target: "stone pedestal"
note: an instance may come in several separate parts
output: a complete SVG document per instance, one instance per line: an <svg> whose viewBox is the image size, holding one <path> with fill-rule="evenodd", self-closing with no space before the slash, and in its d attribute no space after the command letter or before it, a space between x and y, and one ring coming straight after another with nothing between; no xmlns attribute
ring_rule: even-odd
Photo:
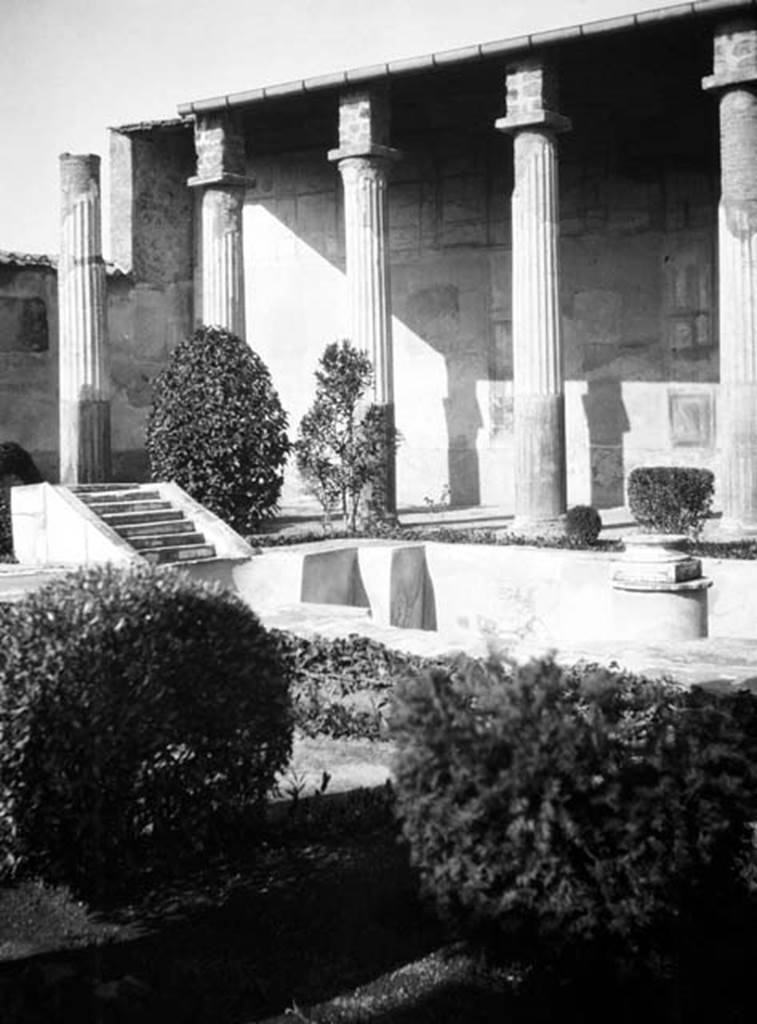
<svg viewBox="0 0 757 1024"><path fill-rule="evenodd" d="M722 454L719 494L723 510L723 527L729 531L757 532L757 173L757 20L745 19L722 25L715 34L713 74L703 80L703 87L719 95L721 186L718 223L720 387L719 410L719 444Z"/></svg>
<svg viewBox="0 0 757 1024"><path fill-rule="evenodd" d="M222 327L245 339L245 293L243 239L243 214L245 189L255 183L245 175L244 139L238 127L228 114L200 115L195 125L195 142L197 154L197 175L189 180L190 187L202 189L201 210L201 255L202 271L201 322L206 325Z"/></svg>
<svg viewBox="0 0 757 1024"><path fill-rule="evenodd" d="M400 154L389 147L389 105L387 92L381 88L344 93L340 99L339 128L339 148L329 151L328 159L338 164L343 184L347 289L349 312L349 339L354 346L368 355L374 368L373 402L383 407L386 425L391 429L395 421L388 237L388 207L387 184L389 167ZM386 516L391 517L396 511L395 459L392 451L387 464L385 494L373 503L383 507Z"/></svg>
<svg viewBox="0 0 757 1024"><path fill-rule="evenodd" d="M60 158L62 212L60 255L58 269L59 332L59 407L60 481L65 484L106 481L110 479L111 467L109 390L105 362L106 327L105 310L105 274L101 243L100 157L91 154L81 155L63 154Z"/></svg>
<svg viewBox="0 0 757 1024"><path fill-rule="evenodd" d="M612 574L614 637L626 641L651 642L697 639L708 636L707 591L713 582L702 576L701 560L688 555L682 549L687 539L684 535L640 534L624 538L625 552L614 565Z"/></svg>
<svg viewBox="0 0 757 1024"><path fill-rule="evenodd" d="M515 529L531 528L559 517L566 510L566 475L563 379L559 294L559 229L557 147L555 133L570 129L570 121L555 112L556 82L549 68L536 58L512 66L507 73L507 116L496 121L496 127L514 136L514 189L512 197L512 265L513 375L515 453Z"/></svg>

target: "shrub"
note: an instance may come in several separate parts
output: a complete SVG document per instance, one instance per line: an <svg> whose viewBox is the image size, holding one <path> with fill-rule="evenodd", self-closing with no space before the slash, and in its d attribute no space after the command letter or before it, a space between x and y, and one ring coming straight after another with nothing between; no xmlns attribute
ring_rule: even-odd
<svg viewBox="0 0 757 1024"><path fill-rule="evenodd" d="M17 483L26 484L34 484L42 481L42 477L30 454L21 446L14 442L5 442L0 444L0 562L14 560L10 498L10 487Z"/></svg>
<svg viewBox="0 0 757 1024"><path fill-rule="evenodd" d="M620 956L664 947L672 934L685 932L687 917L724 898L729 889L746 884L738 872L750 854L757 785L752 765L755 701L748 693L729 698L628 677L613 678L601 670L566 673L548 659L507 671L502 665L461 661L453 670L438 670L409 679L398 687L392 723L398 746L395 771L399 810L412 855L440 908L497 951L513 950L537 962L597 943Z"/></svg>
<svg viewBox="0 0 757 1024"><path fill-rule="evenodd" d="M568 538L581 546L591 546L596 542L602 529L602 521L599 513L592 506L578 505L567 510L565 521L565 531Z"/></svg>
<svg viewBox="0 0 757 1024"><path fill-rule="evenodd" d="M385 408L367 403L366 396L373 379L373 370L368 356L354 348L347 339L327 345L316 371L316 392L313 404L301 421L295 449L298 468L306 485L318 500L327 516L336 508L340 508L346 522L355 530L361 499L369 492L367 515L384 515L389 483L387 475L397 443L397 434Z"/></svg>
<svg viewBox="0 0 757 1024"><path fill-rule="evenodd" d="M439 661L391 649L369 638L353 634L344 638L329 639L319 636L307 638L281 631L271 630L279 643L282 656L290 660L292 681L291 689L295 727L306 736L377 740L388 736L387 719L390 693L394 685L410 671L434 667Z"/></svg>
<svg viewBox="0 0 757 1024"><path fill-rule="evenodd" d="M650 531L668 533L687 533L693 536L698 535L711 511L714 489L714 474L708 469L681 467L659 467L638 467L629 474L627 488L630 512L641 526Z"/></svg>
<svg viewBox="0 0 757 1024"><path fill-rule="evenodd" d="M23 484L34 484L42 481L42 477L30 454L21 446L14 442L2 442L0 446L0 481L9 478L13 478Z"/></svg>
<svg viewBox="0 0 757 1024"><path fill-rule="evenodd" d="M253 817L290 754L291 724L287 669L272 638L249 609L233 595L196 584L169 570L106 567L76 571L3 610L0 620L0 861L6 872L24 865L46 876L81 886L112 876L130 861L176 847L195 851L230 823Z"/></svg>
<svg viewBox="0 0 757 1024"><path fill-rule="evenodd" d="M0 561L8 561L13 559L13 542L11 512L8 493L0 487Z"/></svg>
<svg viewBox="0 0 757 1024"><path fill-rule="evenodd" d="M202 327L175 348L170 363L154 381L153 405L148 418L146 445L153 479L172 479L238 531L253 529L256 521L275 512L283 481L283 468L290 446L286 433L287 418L264 362L242 340L222 328Z"/></svg>

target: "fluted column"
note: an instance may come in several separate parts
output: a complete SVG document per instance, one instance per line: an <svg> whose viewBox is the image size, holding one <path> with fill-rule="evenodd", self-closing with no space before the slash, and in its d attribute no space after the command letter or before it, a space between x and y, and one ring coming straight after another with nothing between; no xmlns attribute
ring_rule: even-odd
<svg viewBox="0 0 757 1024"><path fill-rule="evenodd" d="M719 93L721 187L718 222L720 395L719 400L719 440L721 452L721 471L718 487L725 527L757 533L757 21L744 19L722 25L715 33L713 74L703 80L703 87Z"/></svg>
<svg viewBox="0 0 757 1024"><path fill-rule="evenodd" d="M106 333L105 304L105 272L101 244L100 157L91 154L81 155L63 154L60 158L62 211L60 255L58 268L59 334L59 415L60 481L65 484L106 481L110 479L110 411L105 355Z"/></svg>
<svg viewBox="0 0 757 1024"><path fill-rule="evenodd" d="M339 168L343 183L348 304L351 340L355 347L368 354L374 367L374 401L380 404L392 404L393 398L392 338L388 283L387 228L387 160L381 157L358 156L340 159Z"/></svg>
<svg viewBox="0 0 757 1024"><path fill-rule="evenodd" d="M374 369L373 401L382 408L387 429L393 433L395 419L388 238L388 205L387 184L389 167L400 154L389 146L389 95L381 88L344 93L340 98L339 119L339 148L329 152L329 159L338 164L343 184L347 287L348 291L350 340L354 346L369 355ZM373 502L382 507L386 515L393 516L396 511L396 474L393 448L389 454L385 475L385 494Z"/></svg>
<svg viewBox="0 0 757 1024"><path fill-rule="evenodd" d="M197 175L189 180L190 187L202 188L201 215L201 243L202 281L201 320L204 325L224 327L241 338L245 338L245 290L243 244L243 213L245 189L254 182L245 175L244 138L230 114L199 115L195 125L195 142L197 154Z"/></svg>
<svg viewBox="0 0 757 1024"><path fill-rule="evenodd" d="M559 295L559 223L557 146L554 133L570 129L570 121L552 110L557 86L549 68L536 58L511 67L507 74L507 116L496 121L496 127L514 135L514 188L512 196L512 286L515 471L515 522L523 525L557 519L566 509L566 471L563 376Z"/></svg>

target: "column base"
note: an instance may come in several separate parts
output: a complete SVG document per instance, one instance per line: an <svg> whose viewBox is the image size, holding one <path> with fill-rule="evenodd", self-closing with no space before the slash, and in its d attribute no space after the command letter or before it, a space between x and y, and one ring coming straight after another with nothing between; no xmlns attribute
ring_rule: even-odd
<svg viewBox="0 0 757 1024"><path fill-rule="evenodd" d="M613 628L613 639L629 642L651 643L699 639L708 637L708 590L713 582L705 577L687 582L651 585L635 588L613 585L612 592Z"/></svg>

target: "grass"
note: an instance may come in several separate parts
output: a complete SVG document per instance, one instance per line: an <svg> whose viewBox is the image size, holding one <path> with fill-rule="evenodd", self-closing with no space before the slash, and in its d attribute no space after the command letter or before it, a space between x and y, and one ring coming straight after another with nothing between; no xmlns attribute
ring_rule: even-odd
<svg viewBox="0 0 757 1024"><path fill-rule="evenodd" d="M298 739L292 769L280 781L280 791L292 799L272 802L262 841L252 847L241 838L222 852L132 878L122 893L99 905L85 906L65 890L30 881L0 890L0 1023L7 1024L319 1024L534 1024L562 1019L619 1024L676 1024L700 1021L745 1024L754 1018L749 980L757 949L754 915L746 910L741 922L724 921L697 972L698 987L682 993L670 985L633 982L610 985L603 963L583 964L583 973L537 971L515 959L495 967L444 927L419 896L418 882L392 816L391 787L348 789L349 780L364 780L366 771L387 771L389 743L320 738ZM332 778L321 793L324 771Z"/></svg>
<svg viewBox="0 0 757 1024"><path fill-rule="evenodd" d="M0 1020L7 1024L101 1021L135 1022L256 1021L283 1012L294 1004L319 1003L433 950L442 938L438 923L421 906L405 849L399 844L384 789L301 799L289 811L279 804L262 843L254 849L243 846L185 868L180 876L144 878L124 897L99 907L84 908L65 891L30 883L0 891Z"/></svg>

